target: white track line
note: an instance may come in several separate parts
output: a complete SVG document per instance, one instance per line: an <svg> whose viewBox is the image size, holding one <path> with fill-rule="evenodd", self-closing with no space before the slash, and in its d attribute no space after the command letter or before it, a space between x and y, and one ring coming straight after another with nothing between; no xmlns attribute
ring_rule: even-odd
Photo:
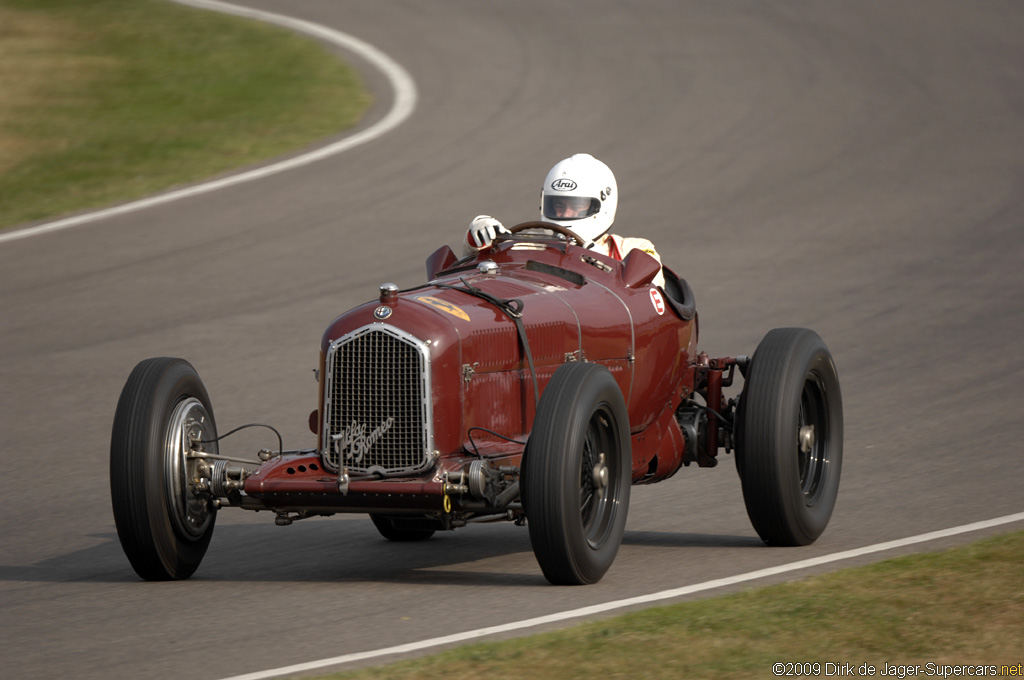
<svg viewBox="0 0 1024 680"><path fill-rule="evenodd" d="M515 631L635 606L648 604L826 564L1016 522L1024 521L1024 512L1011 515L849 550L692 585L533 618L365 652L354 653L275 669L230 677L223 680L262 680L391 655L425 650L450 644L465 642L488 636Z"/></svg>
<svg viewBox="0 0 1024 680"><path fill-rule="evenodd" d="M303 166L337 154L380 137L403 123L415 109L417 98L415 83L407 72L396 62L377 48L348 34L314 23L264 11L238 6L215 0L172 0L182 4L250 18L278 25L319 38L357 54L384 73L394 91L394 102L389 112L376 124L356 134L306 154L239 174L94 212L75 216L20 230L0 234L0 243L22 239L67 229L114 216L138 211L257 179Z"/></svg>

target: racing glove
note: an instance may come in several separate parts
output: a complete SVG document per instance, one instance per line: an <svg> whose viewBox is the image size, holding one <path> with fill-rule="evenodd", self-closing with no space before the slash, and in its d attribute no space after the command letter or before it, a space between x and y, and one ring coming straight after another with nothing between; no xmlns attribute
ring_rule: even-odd
<svg viewBox="0 0 1024 680"><path fill-rule="evenodd" d="M481 215L474 218L469 227L466 236L465 245L472 251L478 251L490 245L499 233L509 233L507 229L503 226L501 222L494 218L486 215Z"/></svg>

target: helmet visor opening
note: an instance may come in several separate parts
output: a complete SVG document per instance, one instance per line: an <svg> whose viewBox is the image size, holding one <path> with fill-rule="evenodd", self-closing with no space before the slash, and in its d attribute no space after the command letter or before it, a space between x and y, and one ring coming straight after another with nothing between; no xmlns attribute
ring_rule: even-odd
<svg viewBox="0 0 1024 680"><path fill-rule="evenodd" d="M543 214L545 218L560 221L582 219L598 213L601 207L601 202L598 198L575 196L567 196L549 195L544 197Z"/></svg>

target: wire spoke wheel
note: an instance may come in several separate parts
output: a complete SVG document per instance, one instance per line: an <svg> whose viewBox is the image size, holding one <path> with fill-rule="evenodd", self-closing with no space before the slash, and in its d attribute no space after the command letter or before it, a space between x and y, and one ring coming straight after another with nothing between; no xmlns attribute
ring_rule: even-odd
<svg viewBox="0 0 1024 680"><path fill-rule="evenodd" d="M817 334L807 329L785 328L770 331L758 346L753 358L737 414L737 461L747 513L758 535L769 545L806 545L817 539L829 522L838 494L843 448L843 422L841 394L835 366L827 347Z"/></svg>
<svg viewBox="0 0 1024 680"><path fill-rule="evenodd" d="M205 498L191 492L188 481L190 476L188 455L193 443L216 437L215 432L206 434L213 420L201 401L193 397L187 397L176 404L169 420L163 454L164 474L169 514L180 535L195 539L201 538L214 521L215 512Z"/></svg>
<svg viewBox="0 0 1024 680"><path fill-rule="evenodd" d="M535 423L524 456L522 476L523 501L535 555L546 578L553 584L576 585L598 582L611 566L623 536L629 498L631 463L628 418L622 394L610 373L598 364L568 363L557 370L541 398Z"/></svg>
<svg viewBox="0 0 1024 680"><path fill-rule="evenodd" d="M608 532L613 525L616 507L609 494L609 471L604 451L615 445L612 439L615 433L611 425L611 417L604 408L593 415L588 426L582 453L580 477L580 517L588 543L592 547L599 547L607 538Z"/></svg>
<svg viewBox="0 0 1024 680"><path fill-rule="evenodd" d="M828 459L829 424L824 385L818 376L812 375L804 382L798 424L798 459L800 488L808 505L813 505L819 501L822 493L826 486L825 482L828 478Z"/></svg>
<svg viewBox="0 0 1024 680"><path fill-rule="evenodd" d="M138 575L147 580L168 580L189 578L198 567L209 545L216 519L216 511L205 495L196 494L192 483L197 463L189 458L190 450L201 441L204 452L217 454L217 432L209 397L196 371L186 360L170 358L155 358L140 362L129 376L119 399L111 434L110 467L111 500L119 539L126 556Z"/></svg>

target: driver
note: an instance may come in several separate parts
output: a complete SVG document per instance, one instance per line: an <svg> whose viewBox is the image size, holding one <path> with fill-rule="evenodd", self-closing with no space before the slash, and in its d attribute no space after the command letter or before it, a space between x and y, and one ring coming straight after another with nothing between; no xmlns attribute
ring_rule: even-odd
<svg viewBox="0 0 1024 680"><path fill-rule="evenodd" d="M661 260L651 241L641 238L625 237L610 233L617 206L617 187L615 177L607 165L588 154L576 154L555 164L547 174L541 192L541 219L570 228L587 243L586 247L621 261L629 251L638 248ZM470 255L490 245L498 233L509 233L499 220L486 215L479 215L471 222L464 241L464 254ZM663 275L659 272L653 283L659 286L665 285Z"/></svg>

